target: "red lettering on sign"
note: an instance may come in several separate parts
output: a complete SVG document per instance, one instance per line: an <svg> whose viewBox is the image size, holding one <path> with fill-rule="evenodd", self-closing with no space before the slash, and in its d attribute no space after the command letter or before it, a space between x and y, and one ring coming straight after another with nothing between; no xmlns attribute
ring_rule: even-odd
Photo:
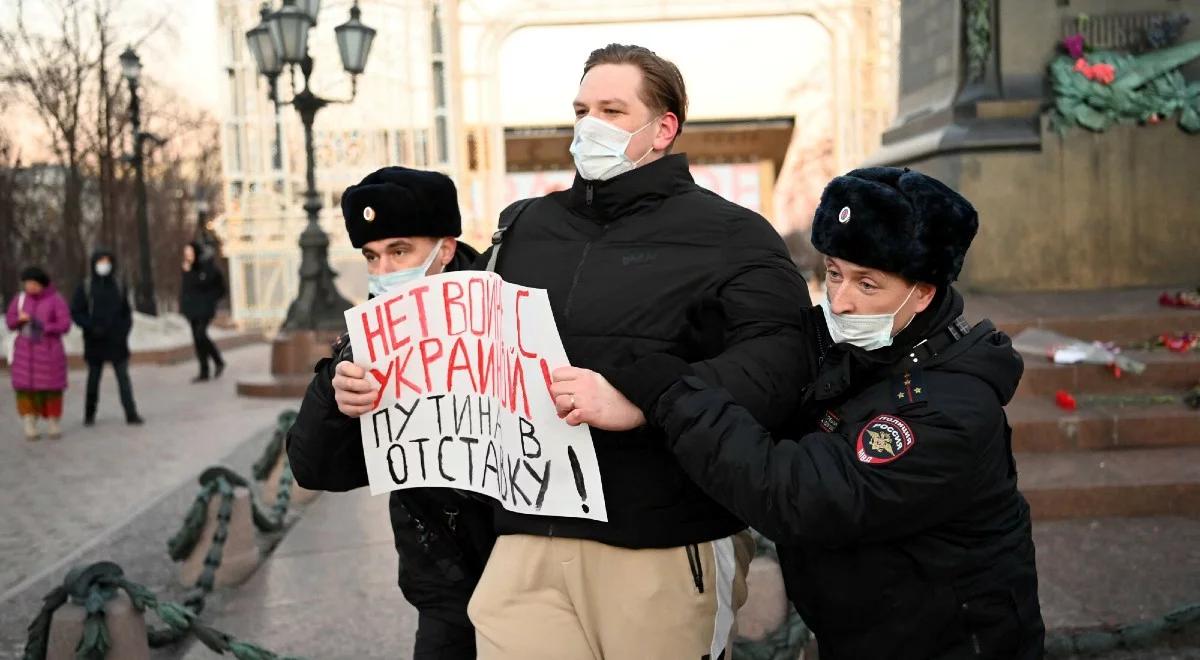
<svg viewBox="0 0 1200 660"><path fill-rule="evenodd" d="M386 301L382 305L387 322L386 324L391 345L391 350L398 350L403 347L409 342L410 338L407 334L403 334L401 339L397 339L396 326L402 324L407 320L407 316L402 314L397 317L393 315L392 304L403 299L403 293Z"/></svg>
<svg viewBox="0 0 1200 660"><path fill-rule="evenodd" d="M427 293L429 289L427 285L423 285L412 289L408 293L416 300L416 304L418 311L418 317L421 330L421 337L425 338L429 337L428 320L424 298L425 293Z"/></svg>
<svg viewBox="0 0 1200 660"><path fill-rule="evenodd" d="M478 393L483 394L478 387L469 362L469 354L465 345L464 339L460 337L455 342L451 349L446 381L446 389L449 391L453 390L454 377L456 372L461 371L465 372L470 380L472 390Z"/></svg>
<svg viewBox="0 0 1200 660"><path fill-rule="evenodd" d="M461 334L466 330L467 322L467 305L461 302L464 292L460 283L455 281L448 281L443 284L444 309L447 332L451 337ZM459 325L455 323L452 307L461 313L461 321Z"/></svg>
<svg viewBox="0 0 1200 660"><path fill-rule="evenodd" d="M537 358L537 354L529 351L523 346L522 328L521 299L530 295L528 290L519 290L516 295L515 310L518 349L523 357L532 358Z"/></svg>

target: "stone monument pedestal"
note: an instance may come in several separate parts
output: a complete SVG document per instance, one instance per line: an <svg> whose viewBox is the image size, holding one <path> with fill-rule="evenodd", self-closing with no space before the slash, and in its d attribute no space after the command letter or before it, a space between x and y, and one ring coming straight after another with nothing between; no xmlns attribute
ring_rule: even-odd
<svg viewBox="0 0 1200 660"><path fill-rule="evenodd" d="M1200 232L1195 231L1194 210L1200 206L1200 189L1193 180L1200 165L1200 137L1183 132L1172 117L1157 124L1119 123L1100 133L1073 126L1060 135L1050 126L1049 115L1055 104L1048 67L1062 53L1063 38L1081 33L1090 49L1135 53L1146 48L1147 28L1180 12L1200 8L1197 0L1077 0L1055 3L1038 0L951 2L944 0L905 0L901 5L900 87L896 122L883 136L881 148L863 164L909 167L938 178L967 197L979 211L980 227L961 275L963 287L986 291L1070 291L1149 286L1167 288L1200 282ZM1179 69L1187 81L1200 79L1200 58ZM1194 20L1179 37L1181 43L1200 38L1200 25Z"/></svg>
<svg viewBox="0 0 1200 660"><path fill-rule="evenodd" d="M146 625L142 613L137 611L126 593L118 591L117 595L105 605L105 623L112 646L105 655L105 660L149 660L151 656L148 645ZM51 621L46 656L46 660L75 660L75 651L83 635L86 611L83 607L67 602L55 611Z"/></svg>
<svg viewBox="0 0 1200 660"><path fill-rule="evenodd" d="M312 380L314 365L321 359L330 356L332 343L341 335L336 331L281 331L272 342L270 373L251 377L237 383L238 394L242 396L300 399Z"/></svg>
<svg viewBox="0 0 1200 660"><path fill-rule="evenodd" d="M235 487L234 492L234 501L221 563L214 575L214 587L240 584L252 574L260 562L260 555L252 514L250 491L244 487ZM217 494L209 501L206 521L196 546L180 567L179 579L181 584L189 587L195 584L204 569L204 561L212 545L212 538L217 528L217 517L222 498Z"/></svg>

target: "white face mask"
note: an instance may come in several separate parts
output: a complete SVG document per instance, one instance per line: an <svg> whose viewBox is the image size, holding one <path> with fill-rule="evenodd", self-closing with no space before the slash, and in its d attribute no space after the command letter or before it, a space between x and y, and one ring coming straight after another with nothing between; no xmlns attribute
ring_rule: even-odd
<svg viewBox="0 0 1200 660"><path fill-rule="evenodd" d="M104 277L110 275L112 271L112 266L111 262L101 262L96 264L95 269L95 273L99 276Z"/></svg>
<svg viewBox="0 0 1200 660"><path fill-rule="evenodd" d="M585 116L575 124L573 140L569 150L574 158L575 164L581 176L588 180L607 180L636 168L653 150L653 146L635 162L625 154L632 137L654 123L657 118L632 133L592 116Z"/></svg>
<svg viewBox="0 0 1200 660"><path fill-rule="evenodd" d="M439 253L443 240L439 239L428 257L422 265L412 268L404 269L376 275L368 275L368 289L370 296L375 297L383 295L395 289L425 276Z"/></svg>
<svg viewBox="0 0 1200 660"><path fill-rule="evenodd" d="M826 323L834 343L848 343L868 351L871 351L890 346L893 342L892 328L897 314L906 304L915 290L914 286L904 301L895 312L889 314L859 315L839 314L832 312L827 290L819 304L823 311Z"/></svg>

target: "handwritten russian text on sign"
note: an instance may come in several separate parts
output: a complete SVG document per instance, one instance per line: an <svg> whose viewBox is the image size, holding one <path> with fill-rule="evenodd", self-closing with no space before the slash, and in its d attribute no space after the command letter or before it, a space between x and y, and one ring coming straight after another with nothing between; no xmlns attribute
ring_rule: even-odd
<svg viewBox="0 0 1200 660"><path fill-rule="evenodd" d="M506 509L523 513L607 520L598 466L589 432L585 427L571 427L557 417L550 392L551 370L568 364L545 291L509 284L492 272L457 272L429 277L345 311L354 358L380 386L374 410L359 418L371 493L376 494L412 487L449 487L477 492L500 501Z"/></svg>

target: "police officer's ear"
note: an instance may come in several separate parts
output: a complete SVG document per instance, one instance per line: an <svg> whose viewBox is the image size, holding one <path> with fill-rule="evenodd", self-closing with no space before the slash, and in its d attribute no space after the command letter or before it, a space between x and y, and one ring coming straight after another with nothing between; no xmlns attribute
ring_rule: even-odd
<svg viewBox="0 0 1200 660"><path fill-rule="evenodd" d="M457 250L457 239L452 237L445 237L442 241L439 251L439 255L435 258L435 262L441 266L439 272L444 271L453 259Z"/></svg>
<svg viewBox="0 0 1200 660"><path fill-rule="evenodd" d="M915 302L914 314L918 314L927 309L932 302L937 292L937 288L935 285L923 282L916 282L913 294L913 298Z"/></svg>

